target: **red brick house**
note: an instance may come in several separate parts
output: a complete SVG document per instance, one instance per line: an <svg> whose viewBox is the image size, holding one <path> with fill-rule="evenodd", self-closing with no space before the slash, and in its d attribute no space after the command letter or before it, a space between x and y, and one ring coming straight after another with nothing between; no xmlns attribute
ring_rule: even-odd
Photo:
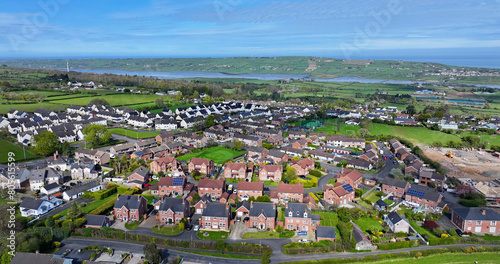
<svg viewBox="0 0 500 264"><path fill-rule="evenodd" d="M452 214L451 219L452 223L456 226L463 232L469 232L480 235L488 234L493 235L500 235L500 214L494 210L489 208L473 208L461 207L452 209Z"/></svg>
<svg viewBox="0 0 500 264"><path fill-rule="evenodd" d="M298 176L305 176L309 174L309 170L314 169L314 162L312 159L308 158L307 159L303 159L292 165L291 167L295 169Z"/></svg>
<svg viewBox="0 0 500 264"><path fill-rule="evenodd" d="M156 136L155 138L157 143L160 144L165 144L170 141L173 141L174 139L174 137L172 133L171 132L167 132Z"/></svg>
<svg viewBox="0 0 500 264"><path fill-rule="evenodd" d="M423 166L423 162L420 160L418 159L409 164L405 167L405 175L409 175L418 176L422 170ZM407 159L408 161L408 158Z"/></svg>
<svg viewBox="0 0 500 264"><path fill-rule="evenodd" d="M209 179L211 178L206 178L200 179L199 183L198 184L198 192L200 196L204 196L207 195L213 199L215 199L220 198L225 189L225 179L221 177L217 180Z"/></svg>
<svg viewBox="0 0 500 264"><path fill-rule="evenodd" d="M128 221L138 221L146 214L147 210L147 200L143 196L137 195L122 195L118 194L117 199L114 206L114 213L115 219L119 220Z"/></svg>
<svg viewBox="0 0 500 264"><path fill-rule="evenodd" d="M195 158L191 158L191 159L188 165L188 172L190 173L195 170L199 172L204 175L211 173L214 168L214 163L213 161L209 159Z"/></svg>
<svg viewBox="0 0 500 264"><path fill-rule="evenodd" d="M443 188L443 186L446 180L446 176L444 174L440 174L429 171L421 171L419 175L419 184L422 185L432 187L428 185L433 183L435 188Z"/></svg>
<svg viewBox="0 0 500 264"><path fill-rule="evenodd" d="M392 195L397 197L402 198L407 191L410 187L410 183L403 181L387 177L385 177L382 182L382 190L385 194L389 194L392 193Z"/></svg>
<svg viewBox="0 0 500 264"><path fill-rule="evenodd" d="M278 164L286 162L288 162L288 156L287 154L276 149L272 149L268 151L266 158L272 160L274 164Z"/></svg>
<svg viewBox="0 0 500 264"><path fill-rule="evenodd" d="M199 221L200 223L200 229L205 230L216 230L229 231L230 222L231 218L231 212L232 210L230 204L212 203L208 203Z"/></svg>
<svg viewBox="0 0 500 264"><path fill-rule="evenodd" d="M194 206L195 210L195 214L202 214L207 204L212 200L207 196L202 196L195 204Z"/></svg>
<svg viewBox="0 0 500 264"><path fill-rule="evenodd" d="M260 168L259 173L259 177L260 181L266 181L268 180L280 182L282 177L283 171L283 167L280 165L261 165Z"/></svg>
<svg viewBox="0 0 500 264"><path fill-rule="evenodd" d="M305 138L307 137L307 133L306 132L298 131L289 131L288 137L294 139Z"/></svg>
<svg viewBox="0 0 500 264"><path fill-rule="evenodd" d="M238 208L236 212L237 217L243 218L248 216L250 220L245 222L246 226L263 230L272 230L275 228L276 218L276 205L272 203L254 202L250 202L244 201L238 205Z"/></svg>
<svg viewBox="0 0 500 264"><path fill-rule="evenodd" d="M296 140L291 144L292 148L303 149L307 147L309 142L305 139L303 138Z"/></svg>
<svg viewBox="0 0 500 264"><path fill-rule="evenodd" d="M283 203L292 202L298 202L302 203L303 199L304 189L302 184L297 182L296 184L288 184L281 182L279 182L277 186L277 190L278 200Z"/></svg>
<svg viewBox="0 0 500 264"><path fill-rule="evenodd" d="M125 180L125 184L129 187L134 188L132 187L137 187L141 189L143 188L144 184L150 181L150 174L149 170L145 167L144 166L140 166L140 167L134 170Z"/></svg>
<svg viewBox="0 0 500 264"><path fill-rule="evenodd" d="M163 197L155 203L154 207L158 212L155 218L160 222L168 224L176 224L180 223L181 219L189 217L190 210L190 206L189 201L183 198L169 198L165 196L161 196Z"/></svg>
<svg viewBox="0 0 500 264"><path fill-rule="evenodd" d="M168 142L163 144L166 148L166 153L171 154L183 153L186 152L186 148L184 146L181 142L169 141Z"/></svg>
<svg viewBox="0 0 500 264"><path fill-rule="evenodd" d="M224 177L227 178L238 179L242 179L246 178L246 175L247 167L245 163L227 163L225 164L224 173Z"/></svg>
<svg viewBox="0 0 500 264"><path fill-rule="evenodd" d="M349 179L351 184L353 188L358 188L359 184L361 184L362 180L362 175L359 171L351 169L343 169L342 172L338 173L337 176L338 180L336 181L341 181L346 178Z"/></svg>
<svg viewBox="0 0 500 264"><path fill-rule="evenodd" d="M327 184L324 188L324 199L327 203L335 205L343 205L348 203L354 200L355 196L355 193L353 187L348 183L339 183L334 186L330 184Z"/></svg>
<svg viewBox="0 0 500 264"><path fill-rule="evenodd" d="M298 203L287 203L285 209L285 217L284 228L289 230L304 231L309 232L315 230L317 225L319 224L320 219L319 215L312 215L310 208L306 204Z"/></svg>
<svg viewBox="0 0 500 264"><path fill-rule="evenodd" d="M242 182L238 183L237 195L241 202L243 200L248 200L251 196L256 198L263 195L264 183L261 181L254 182L240 181Z"/></svg>
<svg viewBox="0 0 500 264"><path fill-rule="evenodd" d="M247 153L247 157L248 161L253 162L257 162L257 160L264 158L267 156L268 150L264 148L258 147L247 147L245 148L248 152Z"/></svg>
<svg viewBox="0 0 500 264"><path fill-rule="evenodd" d="M175 196L184 194L184 188L186 184L186 178L184 177L170 177L166 176L168 177L162 177L156 184L151 187L151 194L157 196L161 196L165 195L170 196L170 195Z"/></svg>
<svg viewBox="0 0 500 264"><path fill-rule="evenodd" d="M170 169L171 170L176 170L180 167L180 163L179 162L175 157L171 156L167 156L160 158L153 161L150 164L151 171L156 174L161 171L166 172Z"/></svg>
<svg viewBox="0 0 500 264"><path fill-rule="evenodd" d="M425 187L417 185L412 185L408 190L405 195L405 203L418 207L423 206L423 208L436 212L440 213L446 205L441 203L442 201L442 195L435 190Z"/></svg>

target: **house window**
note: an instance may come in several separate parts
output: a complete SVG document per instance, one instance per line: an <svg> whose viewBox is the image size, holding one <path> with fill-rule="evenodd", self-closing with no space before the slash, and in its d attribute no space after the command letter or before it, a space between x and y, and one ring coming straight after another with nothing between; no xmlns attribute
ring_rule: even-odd
<svg viewBox="0 0 500 264"><path fill-rule="evenodd" d="M498 221L491 221L491 225L494 226L496 226L496 222Z"/></svg>
<svg viewBox="0 0 500 264"><path fill-rule="evenodd" d="M303 221L303 224L307 224L308 222L307 218L306 220L305 218Z"/></svg>
<svg viewBox="0 0 500 264"><path fill-rule="evenodd" d="M478 221L480 220L476 221L476 225L481 225L482 223L482 221Z"/></svg>

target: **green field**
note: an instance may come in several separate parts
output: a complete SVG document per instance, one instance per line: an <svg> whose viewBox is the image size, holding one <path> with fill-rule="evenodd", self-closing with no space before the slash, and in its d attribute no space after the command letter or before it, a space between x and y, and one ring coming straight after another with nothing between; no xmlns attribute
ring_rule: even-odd
<svg viewBox="0 0 500 264"><path fill-rule="evenodd" d="M453 135L438 131L428 129L424 127L400 126L386 125L388 124L373 123L371 129L369 130L372 135L379 135L377 134L398 136L410 140L416 144L432 145L433 142L440 141L444 143L451 140L458 142L462 140L456 135ZM327 120L327 125L316 130L313 132L319 132L331 134L335 134L337 127L336 122L340 119ZM337 134L342 134L349 135L357 132L360 128L360 126L354 125L348 125L344 123L340 123L340 132Z"/></svg>
<svg viewBox="0 0 500 264"><path fill-rule="evenodd" d="M320 222L321 226L336 226L338 222L338 217L336 213L318 212L313 212L313 214L317 214L320 215Z"/></svg>
<svg viewBox="0 0 500 264"><path fill-rule="evenodd" d="M122 135L131 138L136 138L143 139L155 137L161 133L155 132L140 132L133 130L121 128L112 128L108 130L112 133Z"/></svg>
<svg viewBox="0 0 500 264"><path fill-rule="evenodd" d="M396 263L413 264L426 264L449 263L476 263L486 264L490 263L492 264L496 263L500 263L500 254L497 252L485 252L483 253L475 253L471 254L459 253L449 253L427 256L428 257L412 258L397 258L388 260L371 262L369 263L384 264Z"/></svg>
<svg viewBox="0 0 500 264"><path fill-rule="evenodd" d="M14 109L29 112L33 112L39 108L41 108L57 112L60 112L65 111L67 106L59 104L47 103L48 102L44 102L40 103L18 104L0 104L0 114L6 114L10 109Z"/></svg>
<svg viewBox="0 0 500 264"><path fill-rule="evenodd" d="M201 152L197 153L190 153L176 158L179 160L182 160L187 161L194 157L199 158L204 158L213 160L214 162L218 164L222 164L231 159L235 157L243 154L247 152L245 151L238 151L231 149L219 146L218 147L214 147L202 150Z"/></svg>
<svg viewBox="0 0 500 264"><path fill-rule="evenodd" d="M61 100L57 100L58 103L69 105L76 105L85 106L89 104L89 102L95 98L105 99L111 106L123 106L140 104L149 103L153 103L157 99L161 97L153 94L115 94L113 95L107 95L92 97L77 98Z"/></svg>
<svg viewBox="0 0 500 264"><path fill-rule="evenodd" d="M0 163L7 163L9 158L8 153L12 151L15 155L13 156L15 162L20 162L24 160L24 155L23 148L13 144L5 140L1 139L0 140ZM25 152L26 154L26 158L29 159L34 158L37 156L29 152L27 148Z"/></svg>

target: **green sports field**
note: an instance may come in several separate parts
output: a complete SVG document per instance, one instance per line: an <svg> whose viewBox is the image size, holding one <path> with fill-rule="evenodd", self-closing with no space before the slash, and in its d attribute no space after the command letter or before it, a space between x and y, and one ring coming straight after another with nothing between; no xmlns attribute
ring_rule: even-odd
<svg viewBox="0 0 500 264"><path fill-rule="evenodd" d="M121 128L112 128L108 130L112 133L121 135L126 136L130 138L136 138L143 139L155 137L161 133L155 132L140 132L133 130Z"/></svg>
<svg viewBox="0 0 500 264"><path fill-rule="evenodd" d="M179 160L182 160L187 161L194 157L199 158L204 158L213 160L216 163L221 164L235 157L243 154L247 152L245 151L238 151L231 149L219 146L220 147L214 147L206 149L205 148L202 152L196 153L190 153L176 158Z"/></svg>

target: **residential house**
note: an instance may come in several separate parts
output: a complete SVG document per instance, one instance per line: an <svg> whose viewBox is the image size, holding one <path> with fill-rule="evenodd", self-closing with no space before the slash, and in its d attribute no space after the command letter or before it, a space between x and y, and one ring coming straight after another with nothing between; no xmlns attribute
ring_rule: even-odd
<svg viewBox="0 0 500 264"><path fill-rule="evenodd" d="M261 165L259 171L259 177L260 181L273 181L280 182L282 177L283 171L283 166L279 165Z"/></svg>
<svg viewBox="0 0 500 264"><path fill-rule="evenodd" d="M147 199L142 196L138 195L122 195L118 194L117 199L113 208L114 212L115 219L125 221L138 221L144 216L147 211Z"/></svg>
<svg viewBox="0 0 500 264"><path fill-rule="evenodd" d="M247 200L251 197L257 198L258 197L263 195L264 183L260 181L254 182L252 182L242 181L238 183L237 195L240 201Z"/></svg>
<svg viewBox="0 0 500 264"><path fill-rule="evenodd" d="M157 196L171 195L174 196L182 195L184 194L184 190L187 182L185 177L170 177L166 176L168 177L163 177L159 179L158 183L157 183L150 188L151 190L151 194Z"/></svg>
<svg viewBox="0 0 500 264"><path fill-rule="evenodd" d="M422 186L416 185L412 185L408 190L405 195L405 202L413 206L418 207L422 207L431 211L440 213L445 206L445 204L441 204L443 196L435 190Z"/></svg>
<svg viewBox="0 0 500 264"><path fill-rule="evenodd" d="M111 224L110 218L104 215L96 215L88 214L86 217L86 219L84 227L87 228L95 228L100 229L104 227L109 227Z"/></svg>
<svg viewBox="0 0 500 264"><path fill-rule="evenodd" d="M80 179L78 180L87 179L93 179L97 177L98 177L98 173L95 169L95 165L94 162L88 159L81 159L80 162L72 164L70 169L71 173L71 178L74 179Z"/></svg>
<svg viewBox="0 0 500 264"><path fill-rule="evenodd" d="M205 196L201 196L199 200L194 204L195 214L202 214L204 209L206 208L207 204L211 202L209 195L203 195Z"/></svg>
<svg viewBox="0 0 500 264"><path fill-rule="evenodd" d="M55 183L50 183L52 184L45 185L40 188L40 193L44 193L42 194L50 195L59 192L60 188L59 184Z"/></svg>
<svg viewBox="0 0 500 264"><path fill-rule="evenodd" d="M282 147L278 150L287 154L288 154L289 157L301 157L307 155L308 151L306 150L289 147Z"/></svg>
<svg viewBox="0 0 500 264"><path fill-rule="evenodd" d="M126 179L126 185L133 188L133 187L137 187L141 189L143 188L144 184L146 184L150 179L150 174L149 169L143 166L140 166L140 167L134 170Z"/></svg>
<svg viewBox="0 0 500 264"><path fill-rule="evenodd" d="M152 173L156 174L160 172L160 171L165 172L169 171L170 170L178 170L180 167L180 163L175 157L171 156L167 156L154 160L150 163L150 168Z"/></svg>
<svg viewBox="0 0 500 264"><path fill-rule="evenodd" d="M268 150L264 148L258 147L250 147L252 146L244 148L247 150L247 157L248 161L252 162L256 162L260 159L264 158L267 156Z"/></svg>
<svg viewBox="0 0 500 264"><path fill-rule="evenodd" d="M247 146L251 146L256 147L262 146L263 139L255 136L245 135L238 134L234 134L233 137L233 141L240 141L244 143L246 147Z"/></svg>
<svg viewBox="0 0 500 264"><path fill-rule="evenodd" d="M303 138L296 140L292 141L291 146L293 148L300 149L304 149L308 147L308 140L307 140Z"/></svg>
<svg viewBox="0 0 500 264"><path fill-rule="evenodd" d="M272 203L254 202L246 202L241 205L247 207L246 209L248 212L249 221L244 224L249 227L256 228L262 230L274 230L275 226L276 218L277 215L276 210L276 205ZM241 208L239 212L242 212Z"/></svg>
<svg viewBox="0 0 500 264"><path fill-rule="evenodd" d="M20 190L28 186L29 182L28 180L31 174L30 170L23 168L15 167L14 171L13 172L9 172L7 167L3 168L0 168L0 185L2 189L12 188L16 190Z"/></svg>
<svg viewBox="0 0 500 264"><path fill-rule="evenodd" d="M190 206L189 201L183 198L170 198L162 195L162 198L156 202L153 206L158 212L155 218L162 223L171 224L179 224L183 218L187 219L190 215Z"/></svg>
<svg viewBox="0 0 500 264"><path fill-rule="evenodd" d="M75 159L79 160L83 158L87 158L91 160L96 164L100 164L101 165L109 163L110 157L109 153L100 150L88 149L80 148L75 151Z"/></svg>
<svg viewBox="0 0 500 264"><path fill-rule="evenodd" d="M411 185L407 182L387 177L385 177L382 182L382 191L386 194L390 194L394 197L402 198L406 192L407 192Z"/></svg>
<svg viewBox="0 0 500 264"><path fill-rule="evenodd" d="M208 195L213 200L220 198L225 189L225 179L221 177L222 178L220 178L216 180L208 178L203 178L199 180L198 185L198 192L200 196Z"/></svg>
<svg viewBox="0 0 500 264"><path fill-rule="evenodd" d="M297 202L302 203L303 201L304 189L302 184L297 182L296 184L288 184L281 182L279 182L277 186L277 194L279 202L287 203L288 202Z"/></svg>
<svg viewBox="0 0 500 264"><path fill-rule="evenodd" d="M301 176L305 176L309 174L309 170L314 169L314 167L315 165L313 160L309 158L305 159L300 160L296 163L291 166L293 168L296 170L297 175Z"/></svg>
<svg viewBox="0 0 500 264"><path fill-rule="evenodd" d="M286 203L285 210L285 220L284 225L285 229L292 230L301 231L305 231L307 232L315 230L317 225L319 224L319 215L313 216L310 209L306 204L298 203Z"/></svg>
<svg viewBox="0 0 500 264"><path fill-rule="evenodd" d="M191 158L191 159L188 165L188 172L190 173L195 170L202 174L203 175L210 174L214 169L214 163L213 161L209 159L197 158Z"/></svg>
<svg viewBox="0 0 500 264"><path fill-rule="evenodd" d="M388 208L388 204L381 199L380 199L375 202L375 207L377 211L386 211Z"/></svg>
<svg viewBox="0 0 500 264"><path fill-rule="evenodd" d="M352 226L353 224L353 235L356 242L355 249L358 250L374 250L378 248L372 244L370 240L368 238L359 227L359 226L352 221L351 222Z"/></svg>
<svg viewBox="0 0 500 264"><path fill-rule="evenodd" d="M22 217L40 216L45 214L56 207L62 204L62 200L53 197L44 199L37 199L29 197L24 197L19 207L20 212Z"/></svg>
<svg viewBox="0 0 500 264"><path fill-rule="evenodd" d="M92 181L85 184L73 187L72 189L64 191L63 194L63 200L68 201L74 199L76 199L84 194L84 192L94 192L98 191L102 189L102 185L101 185L96 181Z"/></svg>
<svg viewBox="0 0 500 264"><path fill-rule="evenodd" d="M286 162L288 162L288 156L287 154L276 149L273 149L269 150L266 156L266 158L272 160L273 164L278 164Z"/></svg>
<svg viewBox="0 0 500 264"><path fill-rule="evenodd" d="M493 235L500 235L500 214L493 209L489 208L458 207L452 209L451 222L456 226L463 232L469 232L480 235L488 234Z"/></svg>
<svg viewBox="0 0 500 264"><path fill-rule="evenodd" d="M206 230L217 230L228 231L229 229L231 217L231 211L232 213L231 205L227 204L215 203L208 203L203 211L202 215L199 221L201 229Z"/></svg>
<svg viewBox="0 0 500 264"><path fill-rule="evenodd" d="M419 184L421 185L438 188L443 188L444 184L446 180L446 175L442 174L435 173L431 171L421 171L419 175Z"/></svg>
<svg viewBox="0 0 500 264"><path fill-rule="evenodd" d="M410 230L410 225L408 221L402 216L398 213L396 212L392 212L386 216L385 221L393 233L397 233L402 232L408 234Z"/></svg>
<svg viewBox="0 0 500 264"><path fill-rule="evenodd" d="M174 140L174 135L170 132L166 132L168 133L163 133L155 137L157 143L160 144L165 144L169 142Z"/></svg>
<svg viewBox="0 0 500 264"><path fill-rule="evenodd" d="M348 169L344 169L339 173L337 175L337 182L343 182L347 180L347 183L352 184L350 185L354 188L358 188L359 184L361 184L362 180L362 176L363 176L359 171L355 170Z"/></svg>
<svg viewBox="0 0 500 264"><path fill-rule="evenodd" d="M15 252L15 254L12 258L9 263L12 264L22 264L31 263L33 262L39 264L72 264L74 259L59 257L53 254L35 253L19 252Z"/></svg>
<svg viewBox="0 0 500 264"><path fill-rule="evenodd" d="M336 155L331 153L326 152L321 150L317 150L317 149L315 150L310 150L309 153L311 156L311 157L322 160L327 161L334 162Z"/></svg>
<svg viewBox="0 0 500 264"><path fill-rule="evenodd" d="M329 184L325 185L324 190L324 199L327 203L340 206L340 205L344 205L354 200L355 194L353 187L348 183L340 183L339 181L339 183L334 186L335 185Z"/></svg>
<svg viewBox="0 0 500 264"><path fill-rule="evenodd" d="M307 133L306 132L298 131L289 131L288 137L290 138L297 139L301 138L305 138L307 137Z"/></svg>
<svg viewBox="0 0 500 264"><path fill-rule="evenodd" d="M245 163L226 163L225 165L224 172L224 176L225 178L238 179L242 179L246 178L247 167Z"/></svg>

